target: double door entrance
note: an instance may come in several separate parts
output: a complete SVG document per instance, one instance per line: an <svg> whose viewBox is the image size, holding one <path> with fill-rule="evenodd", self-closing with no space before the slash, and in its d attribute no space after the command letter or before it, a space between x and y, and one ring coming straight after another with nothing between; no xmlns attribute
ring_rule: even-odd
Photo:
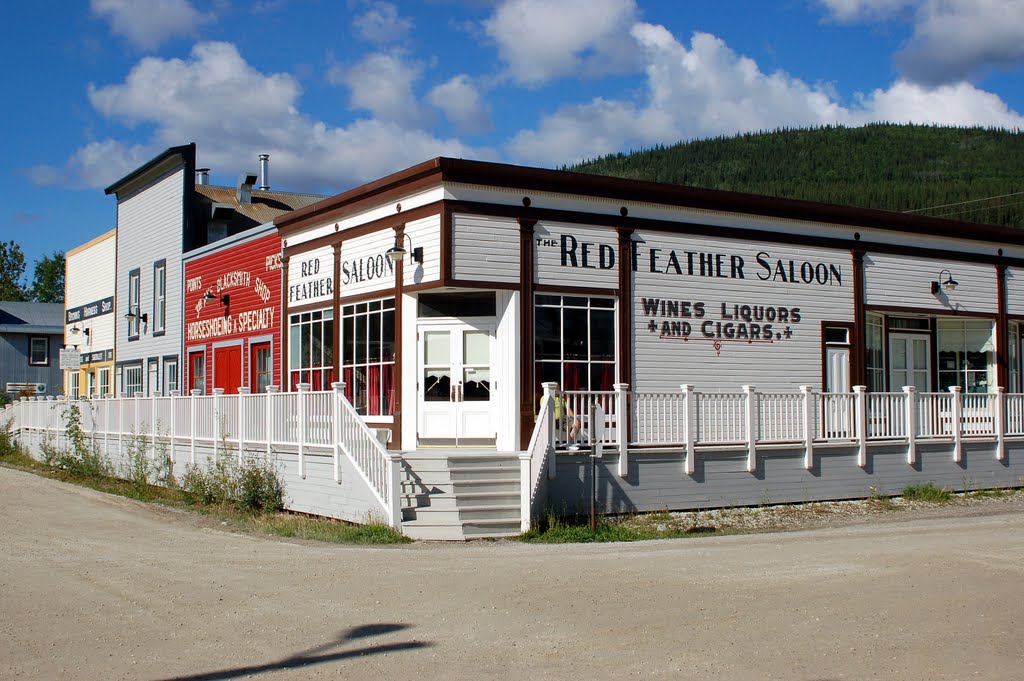
<svg viewBox="0 0 1024 681"><path fill-rule="evenodd" d="M492 373L492 362L495 334L495 326L446 322L422 324L418 327L418 365L417 392L419 408L418 419L418 439L421 444L489 446L495 444L497 427L494 421L494 383Z"/></svg>

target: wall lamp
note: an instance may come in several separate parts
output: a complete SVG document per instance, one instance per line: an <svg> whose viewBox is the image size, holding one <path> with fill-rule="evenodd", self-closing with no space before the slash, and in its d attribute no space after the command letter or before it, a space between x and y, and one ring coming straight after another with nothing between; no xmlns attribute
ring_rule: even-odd
<svg viewBox="0 0 1024 681"><path fill-rule="evenodd" d="M203 299L204 303L208 304L219 300L223 305L228 306L230 298L229 299L229 294L225 294L219 297L210 289L204 294Z"/></svg>
<svg viewBox="0 0 1024 681"><path fill-rule="evenodd" d="M143 324L148 324L148 313L139 313L139 305L133 305L129 306L129 310L125 315L125 319L131 322L135 321L137 318Z"/></svg>
<svg viewBox="0 0 1024 681"><path fill-rule="evenodd" d="M386 252L386 255L392 263L398 264L408 252L402 246L401 240L396 238L395 245ZM404 234L405 239L408 240L412 256L413 261L417 263L423 263L423 247L414 247L411 238L408 234Z"/></svg>
<svg viewBox="0 0 1024 681"><path fill-rule="evenodd" d="M955 290L959 283L953 279L950 270L944 269L939 272L938 281L931 281L931 293L934 295L938 294L941 288L947 291L951 291ZM946 278L944 281L942 275L946 273Z"/></svg>
<svg viewBox="0 0 1024 681"><path fill-rule="evenodd" d="M90 328L84 328L76 324L69 329L69 335L73 340L78 341L84 334L85 340L85 344L88 345L91 333ZM78 342L71 343L77 348L79 344Z"/></svg>

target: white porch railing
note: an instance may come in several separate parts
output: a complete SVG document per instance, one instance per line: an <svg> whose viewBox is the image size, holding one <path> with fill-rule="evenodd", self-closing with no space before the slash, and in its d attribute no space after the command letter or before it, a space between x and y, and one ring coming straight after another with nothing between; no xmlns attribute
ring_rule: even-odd
<svg viewBox="0 0 1024 681"><path fill-rule="evenodd" d="M962 394L958 386L945 393L918 393L910 386L897 393L867 393L863 386L856 386L852 393L821 393L802 385L799 393L758 393L753 386L743 386L743 393L705 393L683 384L679 393L630 393L625 385L616 385L616 392L551 391L551 399L567 406L554 422L553 450L574 449L572 445L590 442L585 434L592 405L599 406L604 429L600 444L618 446L620 453L619 474L624 476L629 468L625 458L629 447L673 447L686 449L686 472L693 474L697 448L738 445L747 448L749 470L756 470L758 446L796 442L805 446L807 468L813 468L815 445L844 442L858 446L860 466L867 466L867 442L905 442L908 462L915 462L917 441L952 441L955 460L960 460L964 438L996 438L998 458L1005 456L1004 437L1024 435L1024 394L1006 395L1001 387L990 393ZM534 442L543 426L538 421ZM530 446L533 456L543 452Z"/></svg>
<svg viewBox="0 0 1024 681"><path fill-rule="evenodd" d="M172 459L187 450L187 463L195 463L197 444L212 452L213 461L229 452L240 457L245 449L270 453L280 446L297 450L298 476L306 477L305 456L309 447L334 450L334 479L340 483L340 457L344 455L374 496L387 523L399 529L401 521L399 485L400 455L388 451L368 428L343 395L344 384L336 383L332 392L310 392L307 385L300 385L298 392L280 394L274 386L265 394L250 395L245 389L236 395L226 395L218 388L212 396L197 395L162 397L133 396L79 401L82 431L120 456L126 449L131 437L141 435L149 438L150 456L154 455L157 442L168 445ZM63 443L65 427L62 416L68 400L31 398L18 401L0 410L0 425L9 424L15 435L32 434Z"/></svg>

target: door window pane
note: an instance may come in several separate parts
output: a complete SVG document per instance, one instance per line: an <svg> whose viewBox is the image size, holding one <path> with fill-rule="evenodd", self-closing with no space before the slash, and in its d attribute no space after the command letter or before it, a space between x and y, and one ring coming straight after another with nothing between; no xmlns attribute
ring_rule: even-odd
<svg viewBox="0 0 1024 681"><path fill-rule="evenodd" d="M464 335L464 353L463 364L471 366L489 366L490 335L487 331L467 331Z"/></svg>

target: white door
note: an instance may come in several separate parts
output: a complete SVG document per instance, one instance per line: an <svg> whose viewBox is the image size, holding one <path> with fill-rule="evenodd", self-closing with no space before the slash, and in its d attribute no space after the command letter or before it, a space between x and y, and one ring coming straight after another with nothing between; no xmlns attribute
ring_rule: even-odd
<svg viewBox="0 0 1024 681"><path fill-rule="evenodd" d="M491 363L494 334L494 327L474 327L458 324L420 326L419 339L419 351L418 400L419 404L418 437L420 441L433 442L440 444L485 445L495 443L496 429L493 418L493 385Z"/></svg>
<svg viewBox="0 0 1024 681"><path fill-rule="evenodd" d="M850 348L843 346L826 346L826 382L825 391L829 393L847 393L851 391L850 378Z"/></svg>
<svg viewBox="0 0 1024 681"><path fill-rule="evenodd" d="M930 340L929 336L918 334L890 333L889 340L890 378L890 390L894 392L900 392L903 386L912 385L920 392L930 391Z"/></svg>

